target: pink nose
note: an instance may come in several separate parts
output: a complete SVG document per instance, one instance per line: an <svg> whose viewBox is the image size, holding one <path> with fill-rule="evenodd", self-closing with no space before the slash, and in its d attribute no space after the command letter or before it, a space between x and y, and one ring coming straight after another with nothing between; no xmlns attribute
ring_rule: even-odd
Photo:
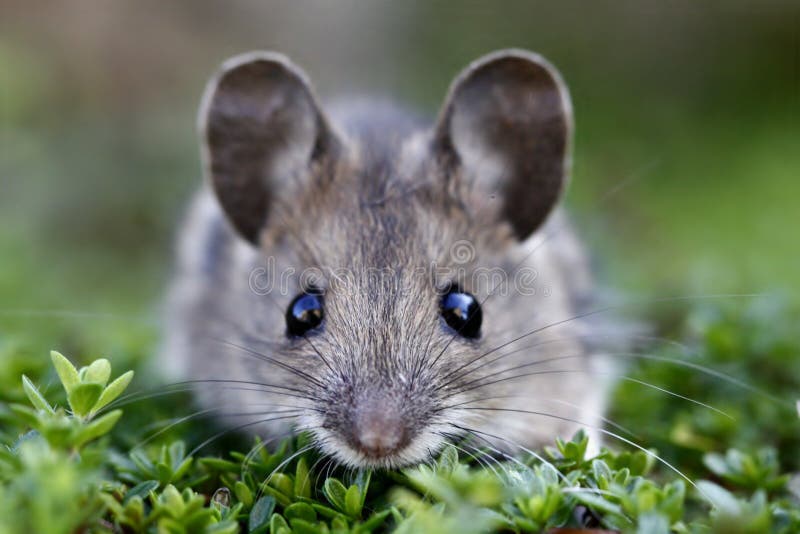
<svg viewBox="0 0 800 534"><path fill-rule="evenodd" d="M364 454L373 457L381 457L396 451L404 446L407 438L407 433L404 422L396 409L386 408L377 402L376 404L359 409L355 419L355 436L358 447Z"/></svg>

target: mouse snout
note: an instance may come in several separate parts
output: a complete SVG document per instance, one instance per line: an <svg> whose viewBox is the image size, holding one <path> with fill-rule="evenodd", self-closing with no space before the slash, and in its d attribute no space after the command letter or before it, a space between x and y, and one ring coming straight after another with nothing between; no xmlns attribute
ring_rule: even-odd
<svg viewBox="0 0 800 534"><path fill-rule="evenodd" d="M354 418L353 441L358 450L369 457L382 457L399 450L406 446L410 439L408 427L400 408L383 399L370 399L357 408Z"/></svg>

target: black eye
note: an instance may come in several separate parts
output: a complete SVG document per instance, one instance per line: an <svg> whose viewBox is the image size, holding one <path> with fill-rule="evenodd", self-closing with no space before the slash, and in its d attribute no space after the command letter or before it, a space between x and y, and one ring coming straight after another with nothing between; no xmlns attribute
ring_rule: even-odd
<svg viewBox="0 0 800 534"><path fill-rule="evenodd" d="M314 290L310 290L299 295L293 299L287 310L286 315L287 331L290 336L302 336L320 325L323 318L323 298L320 292Z"/></svg>
<svg viewBox="0 0 800 534"><path fill-rule="evenodd" d="M480 305L473 295L462 291L456 287L449 290L442 298L440 306L440 311L442 316L447 324L460 335L467 338L476 338L480 336L480 331L482 320L482 313Z"/></svg>

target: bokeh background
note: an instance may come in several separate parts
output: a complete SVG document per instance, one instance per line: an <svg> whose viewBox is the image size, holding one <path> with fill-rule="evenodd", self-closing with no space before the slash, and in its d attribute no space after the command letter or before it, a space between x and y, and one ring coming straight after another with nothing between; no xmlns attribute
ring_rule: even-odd
<svg viewBox="0 0 800 534"><path fill-rule="evenodd" d="M195 129L196 109L206 80L224 58L254 48L285 52L308 71L324 100L361 94L390 97L433 115L454 75L472 59L500 47L522 47L541 52L560 68L571 89L577 121L574 173L567 203L597 257L602 280L620 294L638 296L705 295L731 292L770 293L766 303L732 305L791 338L797 316L786 315L798 300L800 261L800 5L797 1L619 2L270 1L103 2L99 1L40 2L1 0L0 9L0 341L7 351L31 356L7 360L0 373L11 378L54 347L80 358L152 354L157 343L159 302L167 283L173 237L185 202L201 180ZM757 328L760 352L752 352L750 330L701 313L700 323L724 325L711 341L723 348L725 369L743 378L767 361L767 378L789 390L799 382L796 345L771 346ZM643 311L657 317L660 332L686 322L687 309L667 312ZM661 446L714 447L689 433ZM671 418L660 439L676 431ZM625 410L623 392L619 417L636 418ZM752 441L763 439L765 430L756 428ZM676 378L655 376L662 384Z"/></svg>

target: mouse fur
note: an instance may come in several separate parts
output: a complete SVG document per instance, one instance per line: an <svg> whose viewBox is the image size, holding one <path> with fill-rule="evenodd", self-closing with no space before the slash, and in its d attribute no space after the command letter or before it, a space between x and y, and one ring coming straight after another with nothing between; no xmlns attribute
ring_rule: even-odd
<svg viewBox="0 0 800 534"><path fill-rule="evenodd" d="M357 103L323 110L305 74L283 55L258 51L230 59L209 83L200 110L201 151L207 181L195 197L179 233L177 263L169 299L163 363L175 374L197 382L197 399L229 427L241 427L270 439L306 429L320 449L345 465L359 467L395 467L427 461L446 441L472 435L473 444L507 452L535 447L585 427L596 447L609 385L609 360L590 342L597 326L590 317L580 318L592 301L593 287L587 254L558 205L569 175L572 111L567 89L556 70L540 56L523 50L504 50L480 58L455 79L438 117L429 123L392 104ZM480 337L466 340L441 320L442 293L454 285L473 295L483 310ZM300 337L287 336L286 307L311 284L324 296L324 318L319 329Z"/></svg>

